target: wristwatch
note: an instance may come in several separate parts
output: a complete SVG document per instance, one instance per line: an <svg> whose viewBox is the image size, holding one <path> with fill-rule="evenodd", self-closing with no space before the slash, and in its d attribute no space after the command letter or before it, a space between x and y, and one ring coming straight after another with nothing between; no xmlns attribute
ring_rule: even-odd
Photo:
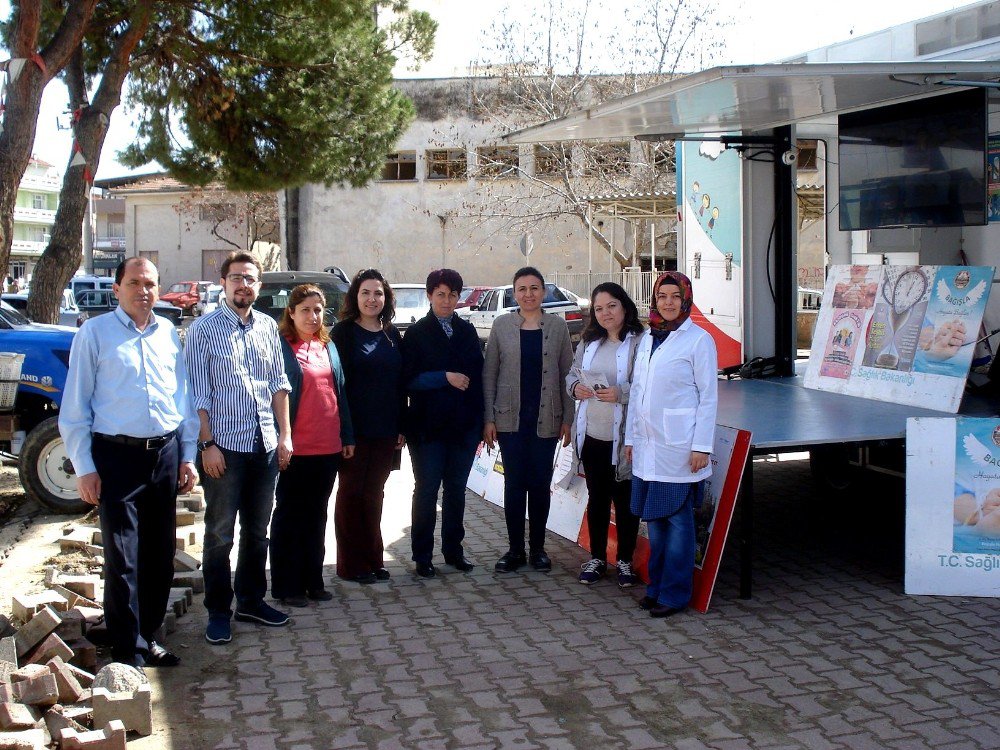
<svg viewBox="0 0 1000 750"><path fill-rule="evenodd" d="M214 438L206 441L199 441L197 444L197 449L199 453L211 447L216 445Z"/></svg>

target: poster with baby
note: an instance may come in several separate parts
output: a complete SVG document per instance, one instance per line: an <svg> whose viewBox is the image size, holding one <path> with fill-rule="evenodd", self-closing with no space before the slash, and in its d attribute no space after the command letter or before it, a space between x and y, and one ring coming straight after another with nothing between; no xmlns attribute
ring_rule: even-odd
<svg viewBox="0 0 1000 750"><path fill-rule="evenodd" d="M952 412L958 411L990 290L994 271L993 267L946 266L834 266L830 269L817 322L804 385L810 388Z"/></svg>
<svg viewBox="0 0 1000 750"><path fill-rule="evenodd" d="M906 549L905 592L910 594L1000 597L1000 418L912 418L907 421L906 448Z"/></svg>

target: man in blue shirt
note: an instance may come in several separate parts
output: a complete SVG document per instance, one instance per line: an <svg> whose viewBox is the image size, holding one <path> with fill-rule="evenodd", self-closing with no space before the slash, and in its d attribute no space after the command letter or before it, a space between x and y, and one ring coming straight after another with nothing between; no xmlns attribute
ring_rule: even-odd
<svg viewBox="0 0 1000 750"><path fill-rule="evenodd" d="M116 310L86 321L74 338L58 426L77 476L77 486L83 501L98 506L105 555L105 618L115 661L137 666L174 666L181 660L152 639L163 620L173 577L177 494L189 492L199 480L194 463L198 422L189 393L184 357L177 332L168 320L154 316L151 310L158 297L158 274L153 264L142 258L128 258L117 267L113 290L120 303Z"/></svg>
<svg viewBox="0 0 1000 750"><path fill-rule="evenodd" d="M287 466L292 454L288 398L291 386L285 373L277 324L269 317L252 309L260 288L261 274L259 263L249 253L235 253L223 262L220 273L226 301L215 311L199 319L189 330L185 350L200 427L198 449L206 500L206 530L203 557L205 605L210 615L205 637L211 645L231 642L232 602L236 597L236 620L274 627L287 625L289 617L262 601L266 591L267 530L272 510L278 470ZM230 564L237 514L240 520L240 542L234 584Z"/></svg>

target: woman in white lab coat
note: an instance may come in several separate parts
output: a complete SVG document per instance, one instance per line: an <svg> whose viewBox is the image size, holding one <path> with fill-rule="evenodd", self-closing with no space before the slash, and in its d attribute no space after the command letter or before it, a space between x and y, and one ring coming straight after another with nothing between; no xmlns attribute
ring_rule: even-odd
<svg viewBox="0 0 1000 750"><path fill-rule="evenodd" d="M667 617L683 610L691 599L695 544L694 509L701 504L704 480L711 475L710 455L713 447L717 405L717 351L711 336L689 319L694 298L690 280L684 274L671 270L661 275L654 284L648 329L639 344L633 374L625 440L627 454L631 454L633 477L631 511L648 523L650 550L647 593L639 605L654 617Z"/></svg>

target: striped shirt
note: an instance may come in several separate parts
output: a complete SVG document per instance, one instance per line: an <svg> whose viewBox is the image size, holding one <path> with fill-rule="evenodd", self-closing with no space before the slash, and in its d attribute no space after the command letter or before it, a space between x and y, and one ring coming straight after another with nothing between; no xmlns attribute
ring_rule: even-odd
<svg viewBox="0 0 1000 750"><path fill-rule="evenodd" d="M274 450L277 445L277 434L272 406L273 395L280 390L290 391L291 387L284 370L278 330L275 322L265 314L252 310L246 324L226 303L215 311L200 318L189 329L185 346L185 355L192 388L194 408L207 411L213 440L221 447L236 452L250 453L254 451L259 427L265 450Z"/></svg>

